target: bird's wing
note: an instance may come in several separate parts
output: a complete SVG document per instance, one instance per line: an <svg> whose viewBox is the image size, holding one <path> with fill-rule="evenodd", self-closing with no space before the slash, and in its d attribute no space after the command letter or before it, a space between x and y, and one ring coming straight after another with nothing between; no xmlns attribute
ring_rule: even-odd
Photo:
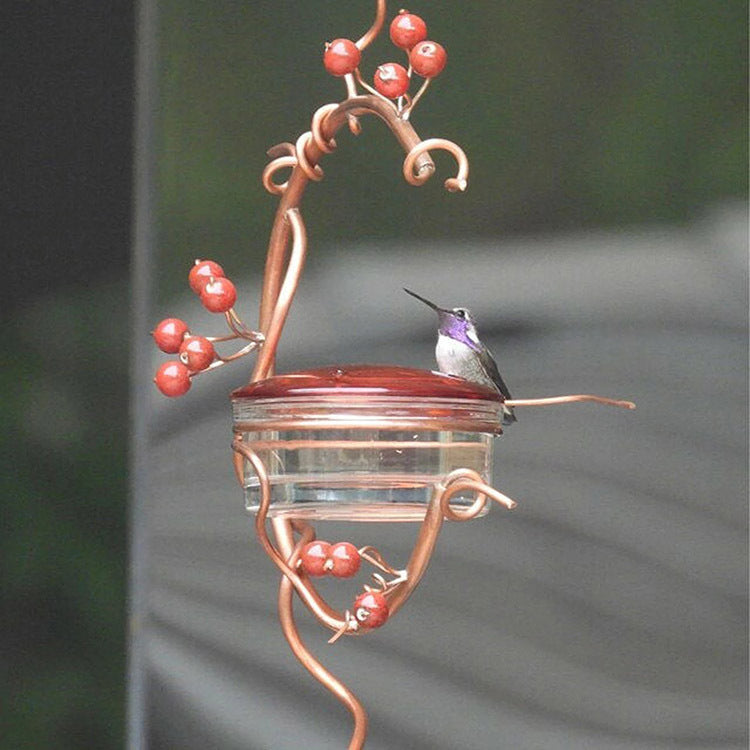
<svg viewBox="0 0 750 750"><path fill-rule="evenodd" d="M513 399L499 372L494 359L490 351L485 346L483 355L480 359L481 364L487 378L494 382L496 386L505 399Z"/></svg>

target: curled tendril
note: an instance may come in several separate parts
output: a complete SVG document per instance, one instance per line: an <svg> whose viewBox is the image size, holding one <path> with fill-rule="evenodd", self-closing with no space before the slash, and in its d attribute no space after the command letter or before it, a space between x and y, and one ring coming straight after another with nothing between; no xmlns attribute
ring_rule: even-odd
<svg viewBox="0 0 750 750"><path fill-rule="evenodd" d="M314 142L323 151L329 153L336 147L335 141L325 141L320 131L320 124L335 105L327 105L316 112L313 120L316 131L308 131L300 135L295 144L286 142L278 144L267 151L269 156L275 157L265 168L262 175L262 183L267 191L276 195L283 194L288 186L288 181L281 183L274 183L273 177L277 171L286 168L300 167L307 178L313 181L319 181L323 179L324 173L320 166L311 164L307 156L306 148L310 142Z"/></svg>
<svg viewBox="0 0 750 750"><path fill-rule="evenodd" d="M337 148L337 144L334 138L326 140L322 134L321 129L323 123L328 115L332 112L337 109L339 105L335 103L330 103L321 107L314 113L311 124L311 131L313 140L317 147L324 153L331 153Z"/></svg>
<svg viewBox="0 0 750 750"><path fill-rule="evenodd" d="M293 168L297 166L297 158L294 156L280 156L269 163L265 168L262 174L262 183L265 189L270 193L276 195L282 195L288 186L288 181L281 183L274 183L273 178L274 174L278 171L285 168Z"/></svg>
<svg viewBox="0 0 750 750"><path fill-rule="evenodd" d="M287 142L282 142L273 146L266 151L267 155L273 159L286 155L295 155L295 149L294 144Z"/></svg>
<svg viewBox="0 0 750 750"><path fill-rule="evenodd" d="M309 161L305 150L307 146L314 138L311 131L307 131L297 138L295 146L295 153L298 164L308 178L313 181L320 181L324 178L324 173L322 169L319 165L311 165Z"/></svg>
<svg viewBox="0 0 750 750"><path fill-rule="evenodd" d="M280 183L274 182L274 177L277 172L283 169L299 167L308 179L315 182L323 180L324 172L320 166L311 162L307 154L307 149L311 144L323 153L331 153L337 146L335 139L325 137L323 130L327 118L342 105L330 103L321 107L314 113L311 124L311 130L302 133L294 144L285 142L278 144L268 151L269 156L275 157L265 168L262 175L262 183L268 192L275 195L282 195L288 186L288 180ZM456 144L444 138L434 138L420 141L406 155L403 165L403 175L410 184L417 186L424 184L432 175L432 162L427 166L418 162L435 148L447 151L454 156L458 165L458 175L444 180L444 187L451 192L463 191L467 188L469 166L465 152ZM415 102L407 102L405 111L407 115ZM389 106L393 106L390 101L384 100ZM384 99L378 95L377 99Z"/></svg>
<svg viewBox="0 0 750 750"><path fill-rule="evenodd" d="M517 502L486 484L477 472L467 469L460 469L450 473L442 484L444 488L440 498L441 511L446 518L456 521L464 521L473 519L484 509L488 500L492 500L511 510L517 506ZM466 508L457 508L451 507L450 502L455 495L468 490L476 493L476 497L472 505Z"/></svg>
<svg viewBox="0 0 750 750"><path fill-rule="evenodd" d="M326 116L339 105L329 104L320 108L314 115L311 130L300 135L295 144L285 143L278 144L268 151L269 155L275 157L265 168L262 174L262 184L269 193L276 195L282 195L288 186L288 181L281 183L274 182L273 177L280 169L300 167L307 178L313 181L321 181L325 174L320 166L311 164L306 153L306 148L312 141L323 153L330 153L337 147L334 139L326 140L321 133L321 126Z"/></svg>
<svg viewBox="0 0 750 750"><path fill-rule="evenodd" d="M204 372L218 367L243 357L255 349L259 346L259 342L251 341L235 353L224 357L217 355L218 359L212 363Z"/></svg>
<svg viewBox="0 0 750 750"><path fill-rule="evenodd" d="M383 571L391 575L399 575L402 571L396 569L389 565L379 551L374 547L370 545L366 545L358 550L361 557L366 560L371 564Z"/></svg>
<svg viewBox="0 0 750 750"><path fill-rule="evenodd" d="M444 185L449 192L465 191L467 184L469 167L468 160L463 150L456 144L446 139L438 138L431 138L423 141L414 146L405 158L403 166L403 173L406 180L410 184L418 186L424 183L430 177L414 172L414 165L418 157L433 149L439 149L447 151L453 155L458 164L458 172L456 176L445 180Z"/></svg>

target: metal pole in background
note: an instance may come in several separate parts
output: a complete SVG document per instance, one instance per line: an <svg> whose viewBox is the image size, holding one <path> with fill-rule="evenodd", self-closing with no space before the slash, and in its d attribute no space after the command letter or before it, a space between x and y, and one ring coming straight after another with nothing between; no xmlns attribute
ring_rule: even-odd
<svg viewBox="0 0 750 750"><path fill-rule="evenodd" d="M129 587L126 746L132 750L146 748L146 698L147 692L145 627L147 620L147 482L150 423L148 390L151 385L148 373L150 366L150 339L146 334L149 330L155 239L154 214L155 197L154 128L157 94L156 62L157 58L157 10L155 0L137 1L136 18L134 157L131 289L131 374L130 396Z"/></svg>

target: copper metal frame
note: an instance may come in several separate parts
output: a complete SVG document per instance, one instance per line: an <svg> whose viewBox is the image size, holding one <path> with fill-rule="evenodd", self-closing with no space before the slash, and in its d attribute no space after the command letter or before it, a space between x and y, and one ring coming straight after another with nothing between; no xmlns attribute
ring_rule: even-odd
<svg viewBox="0 0 750 750"><path fill-rule="evenodd" d="M443 138L420 139L408 118L426 89L425 84L414 98L393 103L366 87L370 94L358 95L357 84L364 85L358 71L344 78L347 94L345 101L325 105L314 113L310 130L298 137L295 143L283 142L268 151L272 160L261 174L264 187L280 199L270 236L261 297L258 331L250 331L231 310L225 318L233 334L218 341L241 337L251 342L228 361L257 348L259 353L251 379L252 383L274 375L276 350L303 269L307 248L307 236L299 207L308 182L322 180L324 173L318 162L336 149L335 135L346 124L355 136L360 132L358 117L372 114L384 122L406 153L402 175L413 186L423 185L436 171L429 151L440 149L453 154L458 166L457 174L443 182L447 191L465 191L470 168L462 148ZM236 429L233 446L235 471L242 485L245 461L251 465L259 480L260 502L254 523L257 536L266 553L281 572L278 604L282 630L294 654L308 671L350 709L355 724L348 750L363 748L367 732L367 713L352 691L325 668L303 643L294 620L293 597L295 592L315 618L333 633L332 642L343 636L363 635L369 631L348 611L340 612L329 605L297 562L301 548L315 537L315 530L308 522L283 516L270 518L273 540L267 529L271 499L271 484L267 469L251 445L242 441L242 429ZM362 557L381 571L372 577L386 598L391 616L401 608L419 583L429 563L444 520L466 521L477 517L491 500L510 510L516 506L515 501L484 483L480 475L469 469L456 469L434 486L410 559L403 570L393 568L372 546L361 549ZM534 399L517 399L506 402L513 406L543 406L581 401L590 401L632 409L636 406L630 402L583 394ZM361 49L366 48L382 29L385 16L385 0L377 0L375 18L369 30L355 43ZM474 500L468 508L451 505L451 499L458 493L474 493ZM298 426L293 420L282 420L273 429L292 429ZM282 169L292 170L285 182L276 182L274 178ZM364 424L347 422L347 427L373 427L371 420ZM488 432L497 432L498 425L486 425ZM306 419L303 426L316 427Z"/></svg>

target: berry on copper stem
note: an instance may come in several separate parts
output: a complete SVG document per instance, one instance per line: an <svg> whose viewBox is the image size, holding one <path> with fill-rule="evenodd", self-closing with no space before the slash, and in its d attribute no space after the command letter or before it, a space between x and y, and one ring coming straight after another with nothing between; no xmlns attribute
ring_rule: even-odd
<svg viewBox="0 0 750 750"><path fill-rule="evenodd" d="M214 360L216 356L215 350L212 343L206 338L201 336L188 336L183 341L179 349L180 359L191 371L195 372L204 370L209 367Z"/></svg>
<svg viewBox="0 0 750 750"><path fill-rule="evenodd" d="M359 622L361 626L370 629L381 627L387 621L389 614L389 609L387 601L385 597L382 593L374 591L365 591L356 598L353 604L354 617Z"/></svg>
<svg viewBox="0 0 750 750"><path fill-rule="evenodd" d="M382 95L390 99L396 99L405 95L408 90L410 82L410 78L406 69L402 66L396 63L384 63L378 67L374 75L374 85L376 90Z"/></svg>
<svg viewBox="0 0 750 750"><path fill-rule="evenodd" d="M328 542L320 540L315 540L305 545L300 552L299 565L308 575L317 577L325 575L329 572L329 568L326 568L326 563L329 557L331 546Z"/></svg>
<svg viewBox="0 0 750 750"><path fill-rule="evenodd" d="M225 313L233 307L237 297L236 290L232 282L225 278L221 277L217 278L212 277L203 287L200 294L201 302L208 311L215 313Z"/></svg>
<svg viewBox="0 0 750 750"><path fill-rule="evenodd" d="M418 43L427 38L427 26L422 18L405 10L401 10L398 15L394 18L390 26L390 37L394 45L408 52Z"/></svg>
<svg viewBox="0 0 750 750"><path fill-rule="evenodd" d="M324 67L328 73L337 77L341 77L353 73L358 66L361 58L361 53L353 41L348 39L340 38L326 44L323 59Z"/></svg>
<svg viewBox="0 0 750 750"><path fill-rule="evenodd" d="M191 381L189 372L187 366L179 361L170 361L163 363L158 369L154 381L158 389L167 397L178 397L183 395L191 388Z"/></svg>
<svg viewBox="0 0 750 750"><path fill-rule="evenodd" d="M410 51L409 56L410 63L414 71L419 75L425 78L433 78L441 73L447 62L447 54L442 45L432 41L425 41L418 44Z"/></svg>
<svg viewBox="0 0 750 750"><path fill-rule="evenodd" d="M182 320L175 318L168 318L163 320L157 325L152 333L153 338L159 349L166 353L177 353L179 350L185 336L189 333L187 324Z"/></svg>
<svg viewBox="0 0 750 750"><path fill-rule="evenodd" d="M219 264L211 260L202 260L196 259L194 266L191 269L188 278L191 289L198 295L200 295L205 285L209 282L211 278L219 278L225 276L223 269Z"/></svg>
<svg viewBox="0 0 750 750"><path fill-rule="evenodd" d="M340 542L333 545L329 552L329 558L332 562L330 570L331 574L335 577L342 578L348 578L353 576L358 572L361 562L361 557L356 547L352 544L348 542Z"/></svg>

